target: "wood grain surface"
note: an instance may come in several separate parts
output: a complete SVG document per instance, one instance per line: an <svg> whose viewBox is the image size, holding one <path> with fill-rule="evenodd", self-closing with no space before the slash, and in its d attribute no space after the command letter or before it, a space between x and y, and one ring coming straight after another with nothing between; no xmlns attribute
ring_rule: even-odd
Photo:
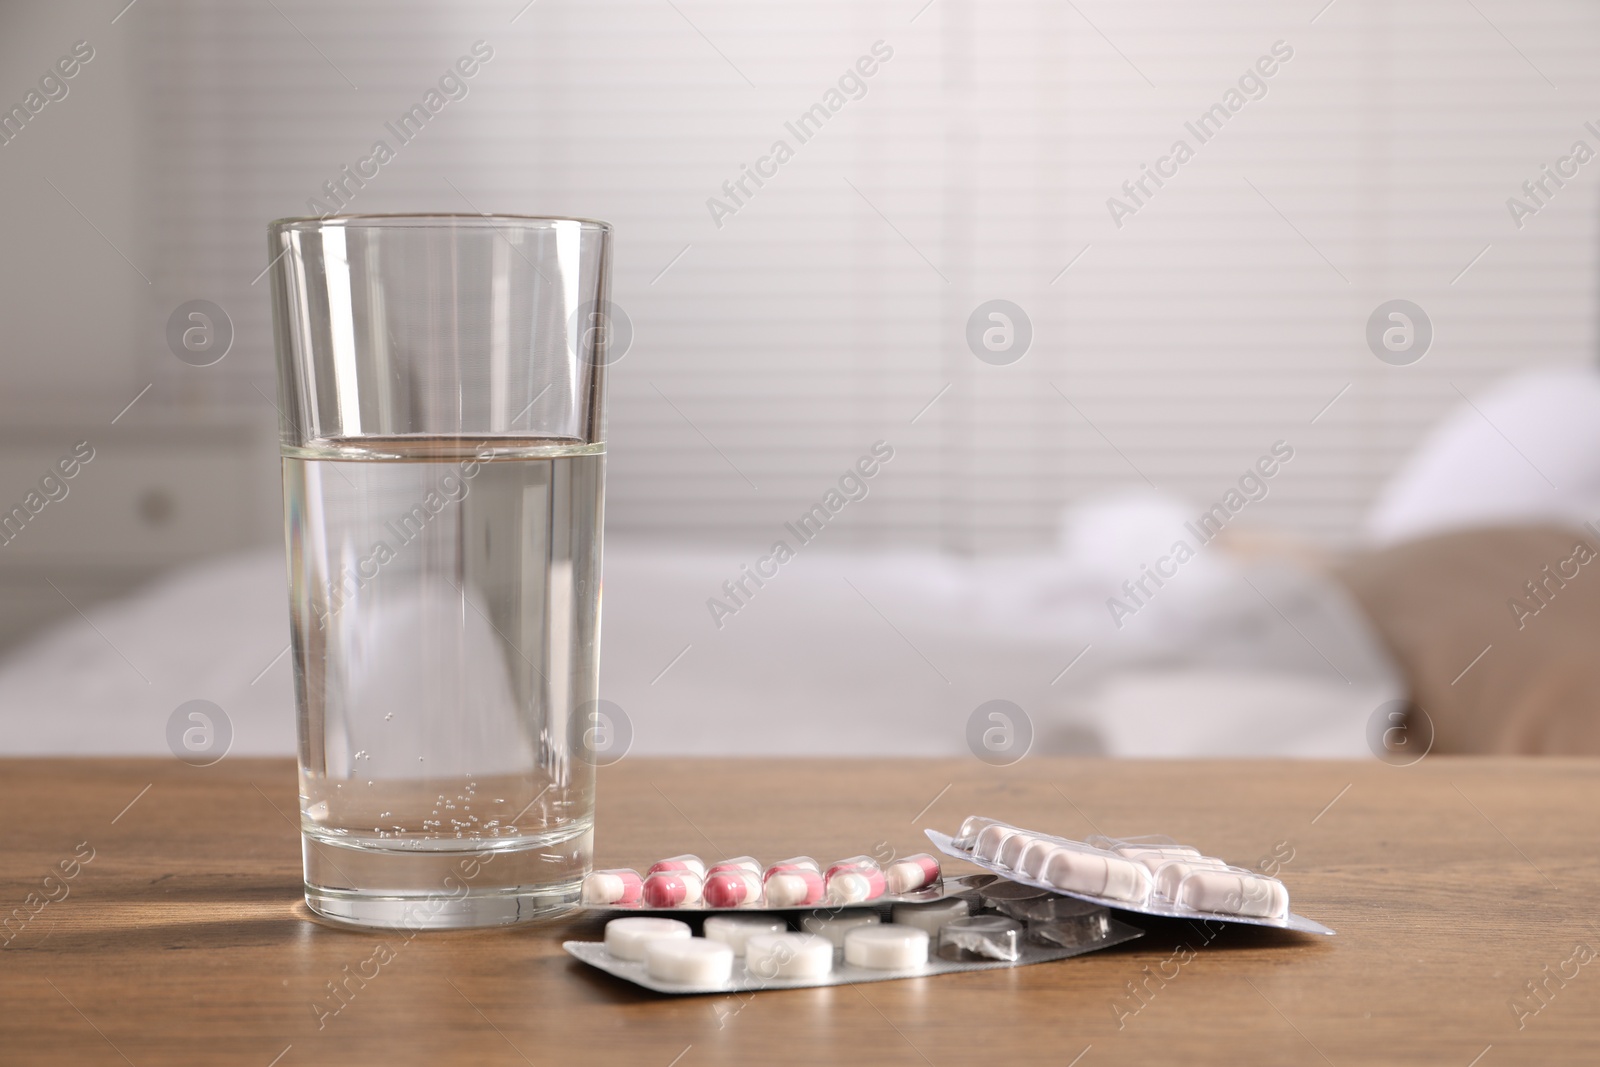
<svg viewBox="0 0 1600 1067"><path fill-rule="evenodd" d="M1164 832L1243 865L1278 862L1297 911L1338 929L1331 939L1232 926L1209 938L1190 924L1134 918L1148 936L1123 947L1046 965L914 980L729 997L659 997L585 968L560 951L562 938L600 936L597 923L580 918L493 932L401 934L339 930L312 920L301 899L294 770L290 761L231 759L201 770L167 760L0 760L0 903L12 915L0 954L0 1061L9 1064L385 1064L631 1064L640 1065L1078 1063L1505 1065L1600 1062L1600 892L1600 760L1428 758L1413 767L1329 762L1135 762L1030 759L1000 771L968 761L626 760L602 772L597 846L600 865L642 865L669 853L844 856L880 847L922 851L924 825L948 829L974 812L1071 835ZM329 1014L327 984L364 970L340 1010Z"/></svg>

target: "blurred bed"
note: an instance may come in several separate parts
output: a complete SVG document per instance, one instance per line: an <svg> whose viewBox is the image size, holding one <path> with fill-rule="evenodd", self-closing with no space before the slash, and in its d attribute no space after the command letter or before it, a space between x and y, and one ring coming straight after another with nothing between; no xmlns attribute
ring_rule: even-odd
<svg viewBox="0 0 1600 1067"><path fill-rule="evenodd" d="M626 712L636 753L957 755L968 751L968 720L985 701L1009 700L1025 713L1033 752L1149 756L1371 757L1402 700L1437 751L1600 752L1600 684L1593 652L1600 625L1600 563L1546 585L1542 600L1524 587L1572 556L1600 511L1600 376L1586 369L1533 374L1504 385L1444 422L1393 479L1368 518L1366 547L1334 558L1279 539L1218 539L1120 619L1107 604L1171 545L1192 507L1147 490L1092 500L1064 515L1058 547L1028 556L966 560L919 553L802 553L735 615L716 620L706 606L746 556L743 547L676 551L614 537L606 546L601 696ZM282 552L261 552L205 561L39 635L0 659L5 753L165 753L167 720L179 703L202 698L222 707L233 725L235 754L291 754L295 739Z"/></svg>

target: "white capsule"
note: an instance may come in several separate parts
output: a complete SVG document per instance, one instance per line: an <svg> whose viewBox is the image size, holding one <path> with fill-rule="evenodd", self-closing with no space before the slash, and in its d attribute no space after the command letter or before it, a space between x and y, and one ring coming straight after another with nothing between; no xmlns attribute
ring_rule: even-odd
<svg viewBox="0 0 1600 1067"><path fill-rule="evenodd" d="M831 972L834 958L834 946L825 938L805 934L781 933L752 935L746 943L746 964L748 973L756 979L793 978L813 978L825 976Z"/></svg>
<svg viewBox="0 0 1600 1067"><path fill-rule="evenodd" d="M781 920L761 915L710 915L705 920L703 926L705 938L729 945L736 956L744 956L748 939L753 935L787 932L787 924Z"/></svg>
<svg viewBox="0 0 1600 1067"><path fill-rule="evenodd" d="M1022 832L1017 832L1005 838L995 859L1000 864L1013 870L1017 868L1024 851L1027 847L1040 840L1040 836Z"/></svg>
<svg viewBox="0 0 1600 1067"><path fill-rule="evenodd" d="M844 939L844 957L846 962L861 967L876 969L904 969L924 965L929 959L930 938L927 931L915 927L882 924L857 927L848 931Z"/></svg>
<svg viewBox="0 0 1600 1067"><path fill-rule="evenodd" d="M968 851L972 849L981 830L990 825L995 824L996 820L977 816L969 816L963 822L952 840L952 846L963 851Z"/></svg>
<svg viewBox="0 0 1600 1067"><path fill-rule="evenodd" d="M805 915L801 920L801 927L804 932L823 937L836 947L842 946L848 931L864 926L880 924L881 919L877 912L869 910L854 910L841 912L824 912Z"/></svg>
<svg viewBox="0 0 1600 1067"><path fill-rule="evenodd" d="M924 930L931 935L937 935L940 928L948 922L967 917L971 913L968 901L959 897L950 897L942 900L925 903L908 903L896 904L892 911L892 923L896 925L909 926Z"/></svg>
<svg viewBox="0 0 1600 1067"><path fill-rule="evenodd" d="M650 976L663 981L700 986L724 984L731 978L734 955L732 948L726 944L701 938L681 939L656 938L647 943L646 952L647 970Z"/></svg>
<svg viewBox="0 0 1600 1067"><path fill-rule="evenodd" d="M1200 856L1182 860L1173 860L1163 863L1154 870L1154 887L1157 897L1169 901L1176 901L1178 888L1184 879L1193 871L1210 869L1214 870L1225 869L1228 865L1218 858Z"/></svg>
<svg viewBox="0 0 1600 1067"><path fill-rule="evenodd" d="M1220 870L1200 870L1192 872L1180 882L1175 895L1175 903L1195 910L1252 917L1282 919L1290 913L1287 889L1281 881L1258 873L1236 868L1227 868Z"/></svg>
<svg viewBox="0 0 1600 1067"><path fill-rule="evenodd" d="M632 961L643 961L649 942L659 939L689 939L692 935L690 928L686 923L677 920L652 917L625 917L610 920L605 926L605 944L609 954L618 959Z"/></svg>
<svg viewBox="0 0 1600 1067"><path fill-rule="evenodd" d="M994 861L998 858L1001 847L1006 839L1020 832L1015 828L1005 824L996 823L985 827L978 833L972 851L974 858L981 861Z"/></svg>
<svg viewBox="0 0 1600 1067"><path fill-rule="evenodd" d="M1040 878L1057 888L1141 905L1148 900L1152 890L1151 876L1142 864L1099 850L1063 848L1048 854Z"/></svg>
<svg viewBox="0 0 1600 1067"><path fill-rule="evenodd" d="M1187 846L1175 845L1168 846L1134 845L1122 845L1113 850L1120 856L1142 863L1153 873L1163 864L1173 861L1190 861L1204 858L1198 849Z"/></svg>
<svg viewBox="0 0 1600 1067"><path fill-rule="evenodd" d="M1112 851L1118 851L1125 848L1131 849L1154 848L1177 848L1186 847L1167 835L1154 834L1123 838L1113 838L1098 834L1091 834L1084 841L1092 847Z"/></svg>
<svg viewBox="0 0 1600 1067"><path fill-rule="evenodd" d="M1031 841L1022 852L1015 869L1028 878L1040 879L1045 862L1051 853L1064 846L1058 841L1042 838Z"/></svg>

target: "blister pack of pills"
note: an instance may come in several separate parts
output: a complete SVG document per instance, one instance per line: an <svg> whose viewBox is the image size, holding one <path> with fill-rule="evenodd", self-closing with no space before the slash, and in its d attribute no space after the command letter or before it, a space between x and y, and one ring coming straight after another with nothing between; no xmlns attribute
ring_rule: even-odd
<svg viewBox="0 0 1600 1067"><path fill-rule="evenodd" d="M596 870L583 881L581 903L592 910L633 912L664 911L693 914L731 910L800 911L860 904L928 903L974 887L970 878L945 880L937 857L925 853L895 859L885 865L866 855L850 857L824 867L808 856L793 857L765 866L748 855L706 864L699 856L683 855L657 861L642 874L629 868Z"/></svg>
<svg viewBox="0 0 1600 1067"><path fill-rule="evenodd" d="M601 970L659 993L700 994L800 988L929 976L955 972L1020 966L1068 958L1120 944L1143 935L1141 930L1112 918L1109 909L981 874L982 884L934 901L808 911L803 914L746 912L704 914L699 936L687 921L659 916L620 916L606 923L604 941L566 941L563 947L574 957Z"/></svg>
<svg viewBox="0 0 1600 1067"><path fill-rule="evenodd" d="M1334 930L1290 911L1287 887L1279 880L1254 870L1234 866L1162 836L1116 839L1097 836L1085 842L1041 833L980 816L967 817L954 837L929 829L926 836L945 854L966 860L1016 883L1112 908L1152 915L1275 927L1330 936Z"/></svg>

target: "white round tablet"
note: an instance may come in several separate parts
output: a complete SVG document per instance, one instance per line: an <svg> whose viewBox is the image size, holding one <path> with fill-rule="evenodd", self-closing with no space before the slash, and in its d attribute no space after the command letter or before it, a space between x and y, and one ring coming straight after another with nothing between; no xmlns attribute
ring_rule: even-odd
<svg viewBox="0 0 1600 1067"><path fill-rule="evenodd" d="M788 932L787 924L783 920L761 915L713 915L706 918L703 925L705 939L727 944L737 956L744 956L748 939L755 934L772 934Z"/></svg>
<svg viewBox="0 0 1600 1067"><path fill-rule="evenodd" d="M789 978L812 978L825 976L831 972L834 958L834 947L827 939L813 935L783 933L753 935L746 941L746 968L751 977L758 979Z"/></svg>
<svg viewBox="0 0 1600 1067"><path fill-rule="evenodd" d="M690 928L686 923L672 919L649 917L624 917L611 920L605 926L605 944L609 953L616 959L631 961L643 961L646 957L646 946L650 941L658 939L687 939L692 936Z"/></svg>
<svg viewBox="0 0 1600 1067"><path fill-rule="evenodd" d="M859 910L814 913L804 916L801 921L802 931L824 937L835 947L842 947L846 935L850 930L867 925L874 925L881 922L881 918L875 910Z"/></svg>
<svg viewBox="0 0 1600 1067"><path fill-rule="evenodd" d="M665 981L700 986L724 984L731 978L734 956L733 949L726 944L701 938L682 939L657 937L646 942L646 967L650 976Z"/></svg>
<svg viewBox="0 0 1600 1067"><path fill-rule="evenodd" d="M902 969L915 967L928 962L930 939L928 932L920 928L890 924L857 927L849 931L844 939L844 954L846 962L861 967L877 969Z"/></svg>
<svg viewBox="0 0 1600 1067"><path fill-rule="evenodd" d="M896 904L892 911L892 924L910 926L923 930L931 935L936 935L943 925L953 920L967 917L971 911L968 901L959 897L953 897L942 900L926 903L908 903Z"/></svg>

